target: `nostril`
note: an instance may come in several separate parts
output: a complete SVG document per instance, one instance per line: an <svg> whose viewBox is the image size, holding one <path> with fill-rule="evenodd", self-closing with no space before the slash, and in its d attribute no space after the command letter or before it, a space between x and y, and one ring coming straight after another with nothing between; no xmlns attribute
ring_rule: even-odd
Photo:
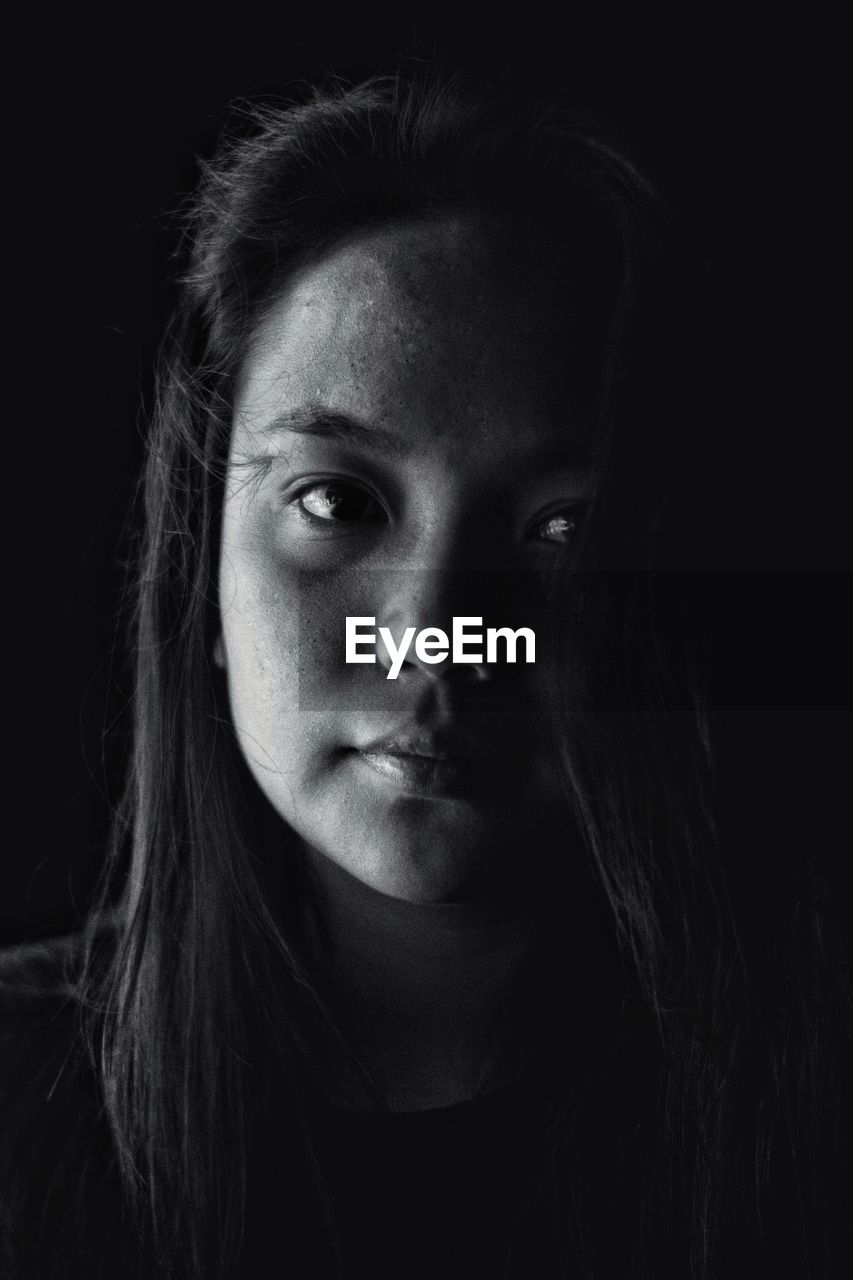
<svg viewBox="0 0 853 1280"><path fill-rule="evenodd" d="M490 678L488 664L490 660L482 643L483 637L464 636L463 644L459 643L459 634L455 625L448 633L437 627L425 628L416 635L413 627L407 628L399 643L387 628L379 628L377 653L381 650L380 662L391 678L395 679L414 668L442 678L473 682ZM480 622L479 618L459 618L453 622L473 623ZM479 652L472 653L469 646L474 643Z"/></svg>
<svg viewBox="0 0 853 1280"><path fill-rule="evenodd" d="M492 678L488 667L484 663L468 664L462 665L450 662L442 671L444 678L451 680L460 680L470 683L488 680Z"/></svg>

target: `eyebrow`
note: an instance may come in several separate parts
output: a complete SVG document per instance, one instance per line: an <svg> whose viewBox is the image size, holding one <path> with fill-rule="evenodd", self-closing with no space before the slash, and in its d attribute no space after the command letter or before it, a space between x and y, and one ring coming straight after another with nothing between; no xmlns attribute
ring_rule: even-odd
<svg viewBox="0 0 853 1280"><path fill-rule="evenodd" d="M369 451L401 457L409 456L413 447L392 430L373 424L369 425L360 419L345 412L331 410L318 406L306 406L280 413L262 429L261 434L269 436L284 432L338 441L345 444L354 444ZM571 470L582 471L588 469L593 461L589 448L567 434L559 435L555 434L544 446L523 452L546 464L561 465Z"/></svg>
<svg viewBox="0 0 853 1280"><path fill-rule="evenodd" d="M333 440L356 445L375 452L392 453L396 456L405 456L410 452L410 448L397 433L375 425L369 426L359 419L346 413L312 406L279 413L261 432L265 435L273 435L283 431Z"/></svg>

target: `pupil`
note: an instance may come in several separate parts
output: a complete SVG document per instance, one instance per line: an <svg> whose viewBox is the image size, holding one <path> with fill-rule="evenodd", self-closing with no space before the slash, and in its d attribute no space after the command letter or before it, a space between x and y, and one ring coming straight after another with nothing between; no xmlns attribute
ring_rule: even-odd
<svg viewBox="0 0 853 1280"><path fill-rule="evenodd" d="M350 487L339 484L331 484L325 487L323 494L323 501L326 508L331 514L345 518L353 518L358 512L360 496L362 500L361 506L366 495L360 495Z"/></svg>
<svg viewBox="0 0 853 1280"><path fill-rule="evenodd" d="M332 486L328 486L325 491L324 498L326 505L331 509L337 510L340 506L342 501L339 489Z"/></svg>
<svg viewBox="0 0 853 1280"><path fill-rule="evenodd" d="M568 534L574 532L576 523L574 517L568 517L560 515L556 515L547 520L545 526L546 530L551 534Z"/></svg>

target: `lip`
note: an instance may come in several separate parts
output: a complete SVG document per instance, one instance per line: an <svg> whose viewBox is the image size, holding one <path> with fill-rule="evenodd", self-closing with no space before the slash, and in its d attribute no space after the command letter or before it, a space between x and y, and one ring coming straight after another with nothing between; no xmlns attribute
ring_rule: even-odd
<svg viewBox="0 0 853 1280"><path fill-rule="evenodd" d="M482 762L495 761L499 758L493 743L488 744L468 731L455 727L447 727L430 731L415 729L398 731L361 746L359 750L364 753L409 758L418 758L431 762Z"/></svg>
<svg viewBox="0 0 853 1280"><path fill-rule="evenodd" d="M422 794L441 796L467 796L492 794L499 778L505 775L511 764L509 745L502 746L502 737L494 733L488 738L471 728L452 723L431 726L409 723L356 748L358 757L376 773L406 790Z"/></svg>
<svg viewBox="0 0 853 1280"><path fill-rule="evenodd" d="M485 760L459 755L430 756L418 753L408 753L397 750L379 750L371 747L358 750L355 755L375 772L406 790L433 795L465 795L482 789L490 771Z"/></svg>

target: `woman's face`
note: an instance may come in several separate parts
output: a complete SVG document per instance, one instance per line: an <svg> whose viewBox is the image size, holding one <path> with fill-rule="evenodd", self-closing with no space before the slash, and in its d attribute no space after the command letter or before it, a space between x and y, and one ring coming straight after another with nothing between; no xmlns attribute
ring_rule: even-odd
<svg viewBox="0 0 853 1280"><path fill-rule="evenodd" d="M533 881L547 851L567 835L558 786L548 692L556 654L548 595L594 480L588 456L589 426L581 407L581 371L572 365L574 318L569 286L547 257L518 238L499 236L474 217L450 216L431 222L389 225L351 238L299 272L259 324L238 379L224 510L219 588L222 630L215 657L227 672L230 706L239 746L262 793L310 851L320 852L381 892L417 901L448 901L486 894L492 881ZM452 630L454 617L483 618L467 630L529 627L536 636L535 663L507 660L502 640L494 663L428 662L412 643L394 680L387 678L393 660L377 631L385 626L399 645L407 628ZM346 618L375 619L359 628L378 639L358 649L375 663L345 661ZM468 655L486 647L468 642Z"/></svg>

